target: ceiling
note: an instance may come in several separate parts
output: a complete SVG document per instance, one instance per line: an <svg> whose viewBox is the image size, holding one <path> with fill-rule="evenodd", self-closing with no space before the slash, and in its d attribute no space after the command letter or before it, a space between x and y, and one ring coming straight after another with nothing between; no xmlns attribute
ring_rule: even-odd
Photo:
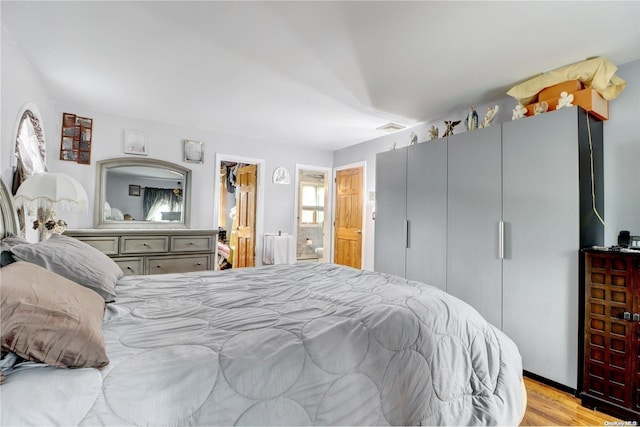
<svg viewBox="0 0 640 427"><path fill-rule="evenodd" d="M39 75L52 99L58 104L73 105L95 111L192 127L261 140L334 150L385 135L376 128L391 122L407 125L439 119L454 111L503 99L508 88L539 73L595 56L603 56L618 66L640 58L640 2L570 2L346 1L234 1L110 1L4 1L0 2L2 24Z"/></svg>

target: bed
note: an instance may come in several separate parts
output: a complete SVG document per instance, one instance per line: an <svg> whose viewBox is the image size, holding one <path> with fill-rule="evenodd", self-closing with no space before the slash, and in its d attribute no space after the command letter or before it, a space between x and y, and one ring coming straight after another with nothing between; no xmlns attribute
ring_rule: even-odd
<svg viewBox="0 0 640 427"><path fill-rule="evenodd" d="M393 276L329 264L309 263L177 274L116 277L112 295L91 283L78 283L63 276L70 272L60 270L63 257L44 266L24 253L46 245L14 242L10 250L14 261L1 268L4 384L0 385L0 425L497 425L517 425L522 418L526 400L523 390L521 358L514 343L466 304L436 288ZM92 300L81 309L100 323L89 339L96 350L88 356L75 356L71 362L86 367L55 367L70 361L59 356L49 364L27 359L10 350L5 338L12 319L5 320L9 296L24 291L24 281L44 282L45 289L60 285ZM71 245L68 254L77 250L69 237L57 236L50 245ZM4 218L3 235L13 232L13 220ZM97 260L91 268L112 270L105 259ZM81 354L89 344L81 343L78 350ZM56 288L54 299L63 293Z"/></svg>

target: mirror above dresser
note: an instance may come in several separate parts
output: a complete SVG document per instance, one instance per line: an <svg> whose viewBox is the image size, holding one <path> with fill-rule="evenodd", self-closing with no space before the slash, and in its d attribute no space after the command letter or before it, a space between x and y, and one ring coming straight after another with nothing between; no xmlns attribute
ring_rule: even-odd
<svg viewBox="0 0 640 427"><path fill-rule="evenodd" d="M123 229L189 229L190 210L191 170L180 165L156 159L126 157L122 158L108 159L97 162L96 175L96 192L94 214L94 228Z"/></svg>

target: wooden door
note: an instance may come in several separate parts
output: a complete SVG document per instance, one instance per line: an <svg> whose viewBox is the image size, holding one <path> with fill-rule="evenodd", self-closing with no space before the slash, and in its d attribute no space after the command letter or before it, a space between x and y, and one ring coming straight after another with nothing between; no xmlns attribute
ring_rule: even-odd
<svg viewBox="0 0 640 427"><path fill-rule="evenodd" d="M336 211L334 227L335 228L334 263L349 266L361 269L362 247L363 179L363 167L341 170L336 172Z"/></svg>
<svg viewBox="0 0 640 427"><path fill-rule="evenodd" d="M257 169L257 165L247 165L242 167L238 168L236 175L236 212L237 218L235 250L233 264L233 268L247 267L251 267L255 266L255 229L256 207Z"/></svg>

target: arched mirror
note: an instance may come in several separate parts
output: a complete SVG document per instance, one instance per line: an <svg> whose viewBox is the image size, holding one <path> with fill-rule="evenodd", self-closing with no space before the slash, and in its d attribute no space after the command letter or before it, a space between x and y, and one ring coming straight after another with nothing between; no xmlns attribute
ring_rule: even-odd
<svg viewBox="0 0 640 427"><path fill-rule="evenodd" d="M94 224L96 228L116 228L121 229L138 228L142 229L163 228L189 228L190 207L191 171L179 165L164 161L151 159L117 158L97 162L96 193L94 215Z"/></svg>

